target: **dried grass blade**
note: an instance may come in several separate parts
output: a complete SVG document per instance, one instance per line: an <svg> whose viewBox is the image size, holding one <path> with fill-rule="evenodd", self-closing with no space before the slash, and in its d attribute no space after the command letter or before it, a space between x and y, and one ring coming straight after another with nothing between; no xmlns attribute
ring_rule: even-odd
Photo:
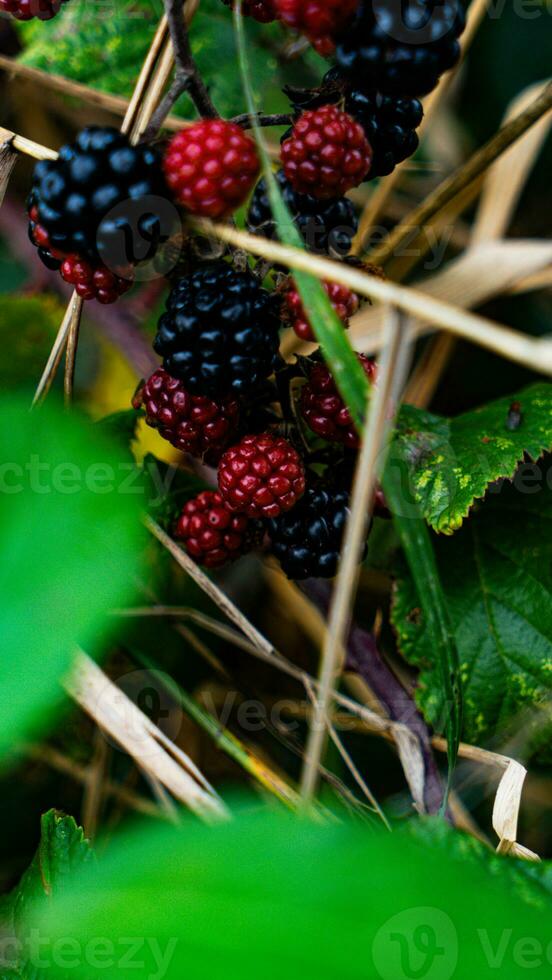
<svg viewBox="0 0 552 980"><path fill-rule="evenodd" d="M383 265L392 258L408 238L409 248L413 248L415 243L412 239L412 228L421 229L438 215L455 197L463 192L503 154L513 144L552 108L552 82L549 82L539 96L524 110L506 124L464 164L446 179L392 231L382 244L370 253L370 261Z"/></svg>
<svg viewBox="0 0 552 980"><path fill-rule="evenodd" d="M538 855L517 843L517 836L519 813L524 782L528 771L519 763L511 758L501 780L496 794L492 817L493 827L500 840L497 849L498 853L506 854L534 861L540 861Z"/></svg>
<svg viewBox="0 0 552 980"><path fill-rule="evenodd" d="M543 373L552 375L552 342L549 338L537 339L463 310L420 290L385 281L341 263L319 257L298 249L276 243L268 239L205 220L195 220L191 223L205 234L235 245L278 264L313 273L319 277L344 284L359 294L392 305L423 320L431 321L438 327L495 352L502 356Z"/></svg>
<svg viewBox="0 0 552 980"><path fill-rule="evenodd" d="M87 655L81 652L77 656L74 670L66 682L66 688L71 697L91 716L98 726L124 748L146 774L166 787L174 796L202 818L209 821L227 818L228 814L225 806L188 756L170 742L171 754L165 750L166 737L151 721L103 672Z"/></svg>
<svg viewBox="0 0 552 980"><path fill-rule="evenodd" d="M0 144L0 207L2 206L13 168L17 159L17 153L14 149L9 139Z"/></svg>
<svg viewBox="0 0 552 980"><path fill-rule="evenodd" d="M510 239L505 241L482 243L450 262L439 272L416 283L414 288L435 299L468 309L479 306L488 300L512 289L516 283L536 274L547 268L552 260L552 243L544 241ZM367 307L353 317L349 331L352 343L357 350L372 353L380 349L384 315L381 306ZM412 328L419 334L428 332L429 328L434 329L432 322L426 318L418 318Z"/></svg>
<svg viewBox="0 0 552 980"><path fill-rule="evenodd" d="M334 689L342 671L347 627L358 574L358 566L367 524L370 519L376 481L383 468L383 453L393 411L390 403L400 369L401 349L406 339L400 316L396 311L391 311L387 323L387 342L384 348L378 373L378 382L373 391L365 432L357 466L351 500L351 512L347 523L341 555L341 561L329 615L327 632L322 653L318 693L308 739L301 782L301 793L304 806L310 806L316 792L318 773L324 749L326 734L326 720L333 709Z"/></svg>
<svg viewBox="0 0 552 980"><path fill-rule="evenodd" d="M502 238L506 232L527 179L552 125L552 114L547 114L542 118L490 168L485 181L478 210L471 235L471 241L473 245L486 241ZM531 104L545 89L546 82L527 88L510 103L504 121L506 123L525 111Z"/></svg>

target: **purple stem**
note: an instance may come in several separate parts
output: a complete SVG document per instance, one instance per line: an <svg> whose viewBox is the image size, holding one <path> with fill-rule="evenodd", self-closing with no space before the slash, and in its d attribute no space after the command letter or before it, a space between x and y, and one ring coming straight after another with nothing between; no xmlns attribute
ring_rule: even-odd
<svg viewBox="0 0 552 980"><path fill-rule="evenodd" d="M441 777L433 755L429 732L423 718L417 709L414 702L400 683L379 652L374 635L359 627L353 623L348 637L346 669L362 677L387 711L391 719L406 725L419 741L425 766L424 802L428 813L435 814L439 812L444 792ZM329 584L317 579L309 579L300 586L308 598L326 617L329 611L331 596L331 588Z"/></svg>

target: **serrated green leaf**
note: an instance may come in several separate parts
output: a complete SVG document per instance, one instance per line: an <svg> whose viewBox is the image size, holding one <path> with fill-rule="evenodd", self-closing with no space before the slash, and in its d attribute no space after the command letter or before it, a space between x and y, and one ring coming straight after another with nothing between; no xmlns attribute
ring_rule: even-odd
<svg viewBox="0 0 552 980"><path fill-rule="evenodd" d="M256 963L264 980L301 976L305 980L400 980L414 976L444 980L494 977L498 972L485 953L495 949L508 929L500 961L501 978L520 980L520 967L515 955L516 943L530 935L540 944L541 968L532 975L546 977L546 950L549 939L548 896L538 883L512 888L512 873L520 864L508 858L498 858L480 845L464 847L465 838L449 828L432 835L433 824L423 825L419 838L408 828L388 834L345 823L318 825L266 810L251 813L251 804L227 825L208 829L186 819L183 828L145 827L110 843L109 852L77 874L71 888L31 923L40 929L44 959L51 962L55 940L68 935L78 938L80 957L76 955L71 977L95 976L86 957L87 944L99 936L110 943L111 976L126 975L120 963L130 936L143 937L136 951L136 977L242 979L245 963ZM52 962L45 976L60 976ZM414 941L418 928L426 941Z"/></svg>
<svg viewBox="0 0 552 980"><path fill-rule="evenodd" d="M45 25L40 21L32 21L20 28L26 46L19 59L24 63L115 94L130 96L140 66L146 54L163 9L162 0L133 0L102 5L91 4L84 0L71 0L62 9L53 21Z"/></svg>
<svg viewBox="0 0 552 980"><path fill-rule="evenodd" d="M21 931L29 909L33 907L44 898L59 897L76 872L93 858L93 853L83 831L71 817L52 809L41 816L41 834L38 849L29 867L11 893L5 897L0 911L3 933L16 935ZM5 944L0 955L0 980L10 977L34 978L44 975L28 958L29 951L25 944Z"/></svg>
<svg viewBox="0 0 552 980"><path fill-rule="evenodd" d="M402 408L397 436L398 451L408 460L412 484L423 514L430 526L440 533L451 534L460 528L475 500L482 497L490 484L499 479L512 477L525 455L535 460L552 448L552 384L538 383L520 392L449 420L406 405ZM518 401L521 407L521 423L518 428L507 428L510 405Z"/></svg>
<svg viewBox="0 0 552 980"><path fill-rule="evenodd" d="M39 846L31 864L18 885L10 897L13 907L16 924L26 913L27 906L43 895L50 896L61 893L74 871L92 859L93 853L81 827L76 824L74 818L52 809L41 816L41 834Z"/></svg>
<svg viewBox="0 0 552 980"><path fill-rule="evenodd" d="M163 10L162 0L136 0L98 5L82 0L71 0L62 9L55 19L45 27L43 22L25 24L20 30L27 45L19 59L26 64L117 95L130 96L140 65L144 59ZM242 93L239 75L235 70L236 55L230 10L224 7L220 0L202 0L194 19L190 35L192 49L202 75L208 80L211 97L220 113L227 118L242 111ZM251 52L252 66L261 90L266 111L279 111L286 106L280 91L286 80L287 65L282 65L277 56L276 44L270 46L271 40L280 41L283 33L278 25L260 25L251 20L247 25L248 36L252 38ZM174 108L186 118L194 117L195 112L188 98L183 97Z"/></svg>
<svg viewBox="0 0 552 980"><path fill-rule="evenodd" d="M543 467L541 485L538 494L524 494L514 485L504 484L499 492L483 505L453 538L438 537L435 541L439 571L460 657L460 672L464 694L464 739L478 744L494 736L500 738L506 726L521 709L546 702L552 692L552 492L546 482L550 471ZM405 571L396 588L392 616L401 651L407 660L421 669L416 700L430 722L437 725L443 710L441 678L419 593L410 574Z"/></svg>

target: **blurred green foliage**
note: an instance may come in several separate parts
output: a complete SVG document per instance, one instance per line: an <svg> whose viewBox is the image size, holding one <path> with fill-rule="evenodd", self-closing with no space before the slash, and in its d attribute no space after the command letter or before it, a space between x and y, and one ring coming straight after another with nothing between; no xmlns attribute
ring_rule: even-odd
<svg viewBox="0 0 552 980"><path fill-rule="evenodd" d="M49 720L61 697L60 678L70 665L77 644L98 643L106 638L112 625L107 610L133 596L141 552L140 507L144 505L143 488L134 476L135 468L104 435L75 414L69 415L50 403L30 413L30 397L2 401L3 426L0 432L0 529L3 559L0 569L0 629L3 640L3 655L0 661L1 754Z"/></svg>

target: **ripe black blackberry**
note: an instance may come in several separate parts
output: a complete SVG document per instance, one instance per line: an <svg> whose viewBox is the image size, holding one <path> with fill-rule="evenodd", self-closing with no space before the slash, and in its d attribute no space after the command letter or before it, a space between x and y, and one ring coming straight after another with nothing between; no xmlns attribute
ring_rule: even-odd
<svg viewBox="0 0 552 980"><path fill-rule="evenodd" d="M345 197L321 200L311 196L296 193L290 185L283 171L279 170L275 175L285 201L294 219L296 225L309 250L318 254L327 254L343 257L349 254L352 240L356 232L358 225L354 207L351 201ZM252 200L247 219L250 230L270 238L276 237L276 226L273 218L265 180L263 177L257 185Z"/></svg>
<svg viewBox="0 0 552 980"><path fill-rule="evenodd" d="M366 180L389 175L394 169L396 165L414 154L418 146L419 141L416 131L423 118L423 110L421 102L415 97L366 93L356 88L348 94L345 104L346 111L362 125L373 152L371 168Z"/></svg>
<svg viewBox="0 0 552 980"><path fill-rule="evenodd" d="M271 551L279 561L285 574L291 579L298 580L309 578L331 578L337 573L341 546L348 513L349 495L345 490L310 488L291 511L267 522L271 545Z"/></svg>
<svg viewBox="0 0 552 980"><path fill-rule="evenodd" d="M460 0L407 0L402 4L389 5L388 0L361 0L356 17L350 28L340 39L336 53L337 66L365 91L377 91L405 96L417 96L427 94L435 87L441 74L454 66L460 55L459 37L465 27L465 14Z"/></svg>
<svg viewBox="0 0 552 980"><path fill-rule="evenodd" d="M75 254L94 263L99 259L114 271L154 256L159 246L172 232L171 222L176 214L168 202L168 194L156 152L148 146L131 146L127 137L114 128L92 126L81 131L74 143L62 146L57 160L41 160L35 167L32 189L32 197L37 209L38 222L46 230L53 253Z"/></svg>
<svg viewBox="0 0 552 980"><path fill-rule="evenodd" d="M279 344L279 316L280 298L264 289L250 272L238 272L225 262L221 260L200 266L195 272L178 280L171 290L166 303L167 311L160 317L154 348L163 359L163 366L170 375L181 380L192 394L204 395L217 399L231 393L242 394L253 392L272 372Z"/></svg>

